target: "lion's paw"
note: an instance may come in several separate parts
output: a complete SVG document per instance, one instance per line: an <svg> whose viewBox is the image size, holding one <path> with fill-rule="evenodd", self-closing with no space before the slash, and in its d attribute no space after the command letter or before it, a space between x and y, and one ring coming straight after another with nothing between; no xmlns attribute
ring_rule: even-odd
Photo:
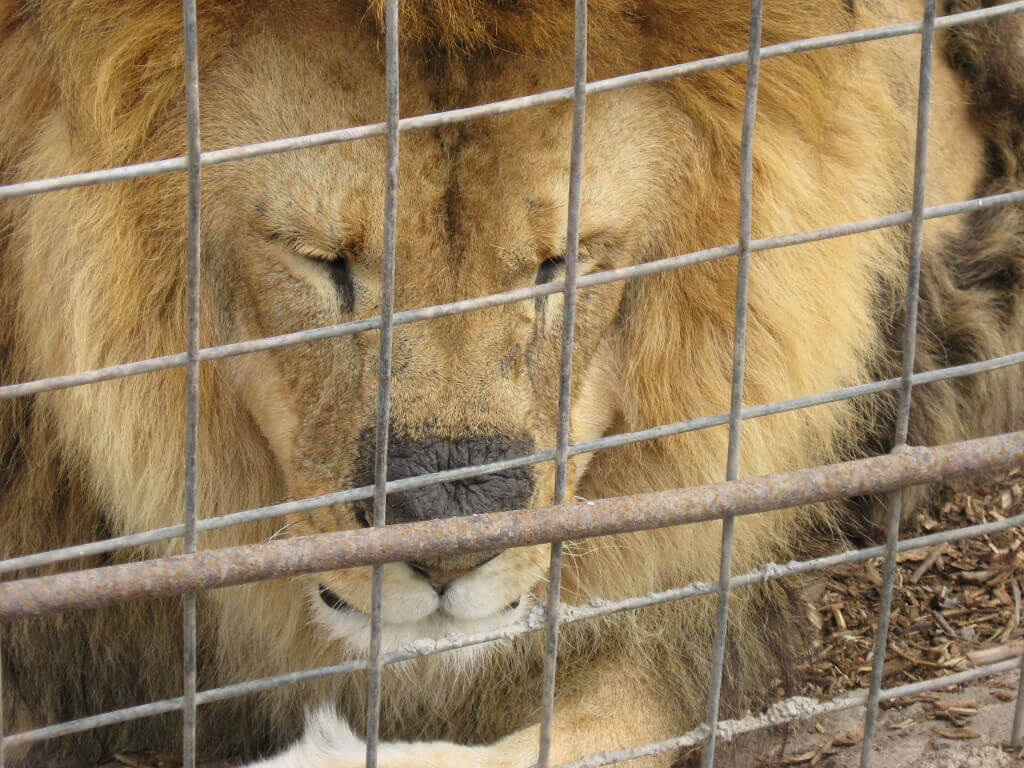
<svg viewBox="0 0 1024 768"><path fill-rule="evenodd" d="M365 767L366 749L365 742L354 734L345 721L328 706L310 714L303 737L287 750L273 757L251 764L246 768L361 768ZM380 743L378 762L380 768L470 768L494 764L486 759L487 747L467 747L445 742L387 743Z"/></svg>
<svg viewBox="0 0 1024 768"><path fill-rule="evenodd" d="M251 764L246 768L316 768L329 765L337 768L365 765L365 744L331 708L324 707L311 714L307 720L305 732L302 738L288 749L273 757Z"/></svg>

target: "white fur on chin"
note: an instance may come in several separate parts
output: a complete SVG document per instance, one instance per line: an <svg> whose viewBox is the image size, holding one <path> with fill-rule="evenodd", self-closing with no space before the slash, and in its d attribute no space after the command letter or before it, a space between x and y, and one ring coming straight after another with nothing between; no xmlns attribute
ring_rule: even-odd
<svg viewBox="0 0 1024 768"><path fill-rule="evenodd" d="M449 634L470 635L502 629L522 619L533 604L528 594L539 576L531 569L523 568L520 557L515 552L506 552L452 583L441 595L403 562L384 565L382 592L382 650L387 654L417 640L439 640ZM364 610L336 609L325 604L319 593L320 580L314 579L307 582L309 604L313 620L331 640L342 643L349 651L365 655L370 649L370 618L367 614L368 606L361 606ZM453 652L462 662L472 662L488 650L485 646ZM340 599L360 605L327 581L328 587L336 590Z"/></svg>

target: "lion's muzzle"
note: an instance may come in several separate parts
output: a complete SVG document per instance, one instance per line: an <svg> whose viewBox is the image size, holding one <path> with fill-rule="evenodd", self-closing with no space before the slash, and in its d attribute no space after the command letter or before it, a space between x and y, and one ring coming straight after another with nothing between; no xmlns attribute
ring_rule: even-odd
<svg viewBox="0 0 1024 768"><path fill-rule="evenodd" d="M389 525L509 510L527 506L534 491L533 471L528 467L516 467L492 473L387 495L386 521ZM451 438L432 435L417 439L406 436L399 432L393 432L389 438L388 461L388 480L397 480L469 466L491 463L527 454L533 450L533 441L525 436L510 437L498 434ZM490 560L499 553L492 551L421 559L412 565L432 582L437 582L439 587ZM368 442L372 448L363 452L362 484L373 484L372 437ZM364 526L372 522L372 499L357 505L357 513Z"/></svg>

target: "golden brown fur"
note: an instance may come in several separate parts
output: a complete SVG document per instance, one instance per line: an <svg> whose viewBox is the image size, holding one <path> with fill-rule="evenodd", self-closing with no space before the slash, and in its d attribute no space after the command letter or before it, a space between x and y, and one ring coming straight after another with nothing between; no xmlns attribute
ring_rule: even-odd
<svg viewBox="0 0 1024 768"><path fill-rule="evenodd" d="M184 348L185 179L174 174L0 203L0 382L9 383L177 352ZM378 139L206 168L203 174L204 346L377 314L384 145ZM180 6L171 0L1 0L0 10L0 178L6 183L177 155L184 151ZM530 285L538 265L564 248L570 106L559 105L402 136L396 303L401 310ZM166 525L180 521L183 373L172 371L0 403L0 558ZM755 150L754 236L764 237L861 219L909 208L918 39L902 38L763 62ZM593 97L587 105L581 272L597 271L736 241L738 222L738 151L745 71L739 67ZM200 511L210 516L361 484L374 405L376 333L204 365L201 384ZM204 150L382 120L382 0L270 0L199 4ZM725 260L581 292L574 374L573 441L728 410L735 262ZM752 267L745 403L751 405L823 391L891 374L897 362L906 234L887 230L756 255ZM554 442L560 298L551 298L396 329L393 428L403 436L525 433L538 449ZM687 601L563 628L555 741L555 759L667 737L703 717L713 601ZM163 601L3 626L5 727L19 729L180 693L178 603ZM565 86L571 74L572 4L564 0L412 0L403 4L402 113L410 116ZM540 640L530 636L462 665L436 658L387 670L384 681L383 736L498 745L480 753L481 765L529 765L539 698ZM968 361L1022 348L1021 214L1008 210L928 224L919 368ZM933 98L928 203L1020 186L1020 98L1014 111L985 96L1007 63L982 51L995 36L1011 52L1020 41L993 23L980 39L960 31L940 36ZM358 570L215 591L200 599L201 688L326 663L353 653L312 626L308 593L320 580L356 609L368 607L368 573ZM591 0L590 80L746 48L748 6L744 0ZM707 525L571 543L562 596L569 603L639 594L716 575L719 526ZM761 474L887 449L889 404L831 405L744 424L742 473ZM593 498L721 480L728 434L720 428L579 457L571 463L570 493ZM327 698L359 729L365 679L349 676L206 707L201 712L203 749L237 755L278 747L297 732L305 705ZM737 591L732 605L725 713L764 705L795 615L788 585L776 583ZM1021 379L1016 370L917 392L913 442L940 442L1005 429L1021 421ZM918 16L917 3L787 1L766 3L765 45ZM821 509L787 511L738 521L734 571L809 551L808 524L830 518ZM25 758L36 764L141 748L173 748L179 731L168 716L40 745ZM205 548L358 526L358 508L340 505L302 517L205 534ZM503 554L499 575L543 599L544 549ZM314 259L350 260L356 287L350 312ZM550 503L554 470L545 464L535 469L530 506ZM175 551L169 543L104 559L108 562ZM388 577L399 592L416 579L396 565Z"/></svg>

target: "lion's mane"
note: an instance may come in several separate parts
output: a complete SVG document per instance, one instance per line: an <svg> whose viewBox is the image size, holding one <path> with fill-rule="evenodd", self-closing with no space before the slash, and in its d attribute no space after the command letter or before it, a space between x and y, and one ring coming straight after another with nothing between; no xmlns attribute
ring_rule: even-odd
<svg viewBox="0 0 1024 768"><path fill-rule="evenodd" d="M184 338L185 179L176 174L0 202L0 383L11 383L181 351ZM180 5L172 0L0 0L0 178L4 183L180 155L184 151ZM10 557L172 523L180 510L183 372L177 370L0 402L0 557ZM872 56L859 47L765 61L758 119L755 236L767 236L874 216L908 208L913 116L903 86L909 53ZM894 375L898 369L907 232L882 230L754 258L746 403L762 403ZM0 626L8 732L180 693L180 604L161 600ZM617 431L633 430L727 410L735 264L723 262L640 280L625 297L619 325L628 354ZM1024 340L1024 219L1017 208L978 212L928 231L918 369L958 364L1019 350ZM462 679L438 661L407 673L393 668L385 682L385 736L487 742L526 722L539 700L540 640L528 636ZM588 669L626 659L644 686L674 693L680 731L702 717L714 602L696 600L565 627L560 672L566 690L586 690ZM981 194L1021 187L1022 77L1007 61L1017 49L994 26L941 38L951 66L936 77L953 97L943 130L979 134L984 150L976 175L951 176L940 192ZM746 48L746 1L591 0L592 79ZM455 73L498 51L561 56L571 72L572 3L565 0L411 0L401 5L405 41ZM736 240L738 148L745 72L741 66L706 73L671 87L716 166L688 170L696 186L677 230L656 233L678 253ZM298 631L305 617L271 612L285 581L235 588L214 607L201 600L201 688L332 660ZM565 588L573 600L641 593L706 577L717 560L717 527L637 535L629 548L602 541L570 543ZM743 473L757 474L887 450L892 428L892 399L877 398L750 422L744 426ZM283 482L250 418L224 395L216 366L203 372L202 514L224 514L282 498ZM732 615L725 710L739 712L784 673L772 665L798 635L793 585L778 582L737 591ZM724 472L724 429L602 452L594 460L580 494L606 496L719 479ZM203 708L203 748L239 754L278 746L296 733L305 704L343 684L356 728L362 715L363 679L294 686ZM1019 372L1005 371L916 391L911 442L927 444L1005 430L1024 416ZM738 527L736 570L808 553L817 545L805 521L834 532L835 508L802 515L782 513ZM174 747L178 731L168 715L38 745L31 761L90 759L118 750ZM853 4L779 1L766 6L765 44L851 29ZM201 68L208 68L246 32L247 2L200 2ZM268 539L277 527L270 522L207 536L206 547ZM173 542L74 563L77 568L175 552ZM360 24L378 25L384 0L337 0L360 8ZM253 607L265 611L263 638L240 637ZM853 529L867 531L873 500L863 500ZM958 104L970 99L976 113L957 117ZM1019 90L994 99L1009 78ZM993 60L994 38L1010 53ZM684 215L707 223L687 230Z"/></svg>

